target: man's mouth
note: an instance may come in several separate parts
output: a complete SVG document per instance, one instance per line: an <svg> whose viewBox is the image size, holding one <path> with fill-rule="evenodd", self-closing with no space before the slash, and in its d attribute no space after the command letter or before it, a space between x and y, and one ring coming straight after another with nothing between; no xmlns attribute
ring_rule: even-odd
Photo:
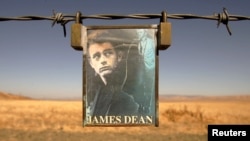
<svg viewBox="0 0 250 141"><path fill-rule="evenodd" d="M111 67L107 66L105 67L103 67L99 69L99 72L102 73L104 71L111 70Z"/></svg>

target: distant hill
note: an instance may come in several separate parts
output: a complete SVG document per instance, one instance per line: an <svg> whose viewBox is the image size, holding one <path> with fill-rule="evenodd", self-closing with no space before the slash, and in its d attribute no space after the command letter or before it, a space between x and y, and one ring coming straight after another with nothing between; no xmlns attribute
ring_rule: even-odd
<svg viewBox="0 0 250 141"><path fill-rule="evenodd" d="M24 96L17 95L3 92L0 91L0 100L31 100L31 98Z"/></svg>
<svg viewBox="0 0 250 141"><path fill-rule="evenodd" d="M209 101L213 100L211 101L219 101L223 100L230 101L238 101L236 100L245 101L250 101L250 95L233 95L217 96L209 96L195 95L191 96L193 95L160 95L159 97L159 101L165 102L168 101L173 101L171 102L178 101L201 101L199 100L205 101L209 100Z"/></svg>

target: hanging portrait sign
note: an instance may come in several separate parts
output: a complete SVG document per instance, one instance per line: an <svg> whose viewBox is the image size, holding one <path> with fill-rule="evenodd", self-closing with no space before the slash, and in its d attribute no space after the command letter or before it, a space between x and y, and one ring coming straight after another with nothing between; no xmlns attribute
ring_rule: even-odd
<svg viewBox="0 0 250 141"><path fill-rule="evenodd" d="M148 26L122 26L117 27L111 26L94 26L83 28L87 30L82 31L86 36L82 38L84 56L83 71L83 126L130 126L153 125L158 125L158 88L157 77L158 73L156 68L157 62L156 55L157 57L157 26L153 25Z"/></svg>

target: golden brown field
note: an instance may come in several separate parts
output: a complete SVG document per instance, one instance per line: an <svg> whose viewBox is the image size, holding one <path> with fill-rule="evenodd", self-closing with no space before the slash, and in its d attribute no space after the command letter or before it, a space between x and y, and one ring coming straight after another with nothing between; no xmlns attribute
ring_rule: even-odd
<svg viewBox="0 0 250 141"><path fill-rule="evenodd" d="M238 98L232 97L227 98L201 99L164 100L159 103L159 119L160 123L159 127L82 127L82 101L57 101L35 100L0 100L0 141L7 141L75 141L94 140L92 141L109 140L116 140L123 141L127 140L142 141L156 141L160 140L177 141L207 141L207 124L250 124L250 97L248 96Z"/></svg>

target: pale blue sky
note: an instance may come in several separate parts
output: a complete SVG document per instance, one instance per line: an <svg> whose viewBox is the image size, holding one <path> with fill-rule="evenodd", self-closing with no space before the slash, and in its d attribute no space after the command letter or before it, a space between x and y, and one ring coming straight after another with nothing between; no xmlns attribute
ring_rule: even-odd
<svg viewBox="0 0 250 141"><path fill-rule="evenodd" d="M250 21L233 21L228 23L233 34L229 36L225 27L222 23L217 29L217 21L204 20L200 19L184 20L169 19L172 25L172 44L170 48L164 51L160 51L159 91L160 95L165 94L198 95L223 95L250 94L250 47L249 43L250 31ZM10 21L0 22L0 91L12 93L38 98L80 98L82 94L82 52L73 50L70 45L70 27L73 22L69 22L66 26L67 30L67 37L63 37L63 28L59 25L51 26L52 21ZM211 15L222 12L223 7L227 8L229 14L250 16L249 1L223 0L213 0L209 1L193 0L186 1L180 0L136 0L138 1L126 0L121 1L115 0L98 1L94 0L55 0L51 1L47 0L2 0L0 3L0 17L11 17L31 15L40 16L52 16L52 10L66 14L74 15L77 11L81 11L84 15L101 14L160 14L164 9L169 14L184 14ZM117 20L101 20L85 19L82 23L86 25L147 24L158 24L160 19L144 20L127 19Z"/></svg>

